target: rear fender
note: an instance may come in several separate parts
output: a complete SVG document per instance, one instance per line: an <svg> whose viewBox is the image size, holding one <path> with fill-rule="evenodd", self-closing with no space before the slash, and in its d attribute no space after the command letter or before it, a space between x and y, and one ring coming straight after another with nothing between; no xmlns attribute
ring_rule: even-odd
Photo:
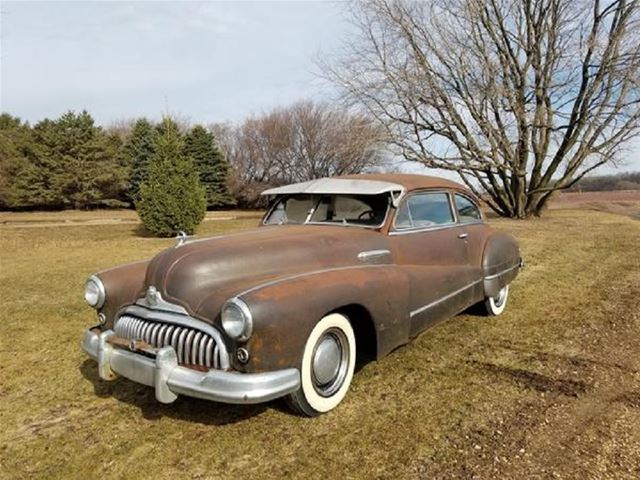
<svg viewBox="0 0 640 480"><path fill-rule="evenodd" d="M518 244L514 237L506 233L500 232L491 234L485 245L483 256L484 293L486 297L492 297L497 295L500 289L514 280L521 265L521 258Z"/></svg>

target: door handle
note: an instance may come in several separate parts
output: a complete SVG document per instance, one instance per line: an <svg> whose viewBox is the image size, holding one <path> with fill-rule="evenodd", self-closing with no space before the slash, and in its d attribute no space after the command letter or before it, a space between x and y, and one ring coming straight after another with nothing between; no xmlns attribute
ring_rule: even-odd
<svg viewBox="0 0 640 480"><path fill-rule="evenodd" d="M466 239L468 237L468 233L462 233L458 235L458 238L461 239Z"/></svg>

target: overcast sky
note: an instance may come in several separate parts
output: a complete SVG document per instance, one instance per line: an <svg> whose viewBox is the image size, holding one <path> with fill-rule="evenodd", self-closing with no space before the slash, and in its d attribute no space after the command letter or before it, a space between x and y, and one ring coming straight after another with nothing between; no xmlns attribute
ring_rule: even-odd
<svg viewBox="0 0 640 480"><path fill-rule="evenodd" d="M248 116L304 98L322 98L332 95L330 88L315 76L313 58L320 52L330 53L336 49L349 31L343 4L339 2L317 1L196 2L192 1L153 2L148 1L38 2L1 1L0 109L34 123L45 117L55 117L68 110L88 110L100 124L107 125L116 120L145 116L157 119L166 111L203 123L241 120ZM620 170L640 170L640 141L636 143Z"/></svg>
<svg viewBox="0 0 640 480"><path fill-rule="evenodd" d="M236 121L248 115L305 97L316 97L327 93L313 73L315 67L311 59L321 50L333 50L347 30L342 4L330 2L10 2L2 1L2 109L31 121L58 115L69 109L86 109L103 125L120 118L143 116L159 117L166 109L189 117L195 122Z"/></svg>

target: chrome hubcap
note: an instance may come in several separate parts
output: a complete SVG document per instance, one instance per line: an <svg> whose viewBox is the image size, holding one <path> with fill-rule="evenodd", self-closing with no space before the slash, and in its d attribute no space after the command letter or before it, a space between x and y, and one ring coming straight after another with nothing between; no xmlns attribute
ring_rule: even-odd
<svg viewBox="0 0 640 480"><path fill-rule="evenodd" d="M338 329L328 329L318 341L315 347L313 356L312 371L313 384L317 393L326 397L332 395L339 389L343 382L347 371L349 356L349 352L347 340L343 332Z"/></svg>
<svg viewBox="0 0 640 480"><path fill-rule="evenodd" d="M505 285L498 293L494 298L494 303L496 307L501 307L505 301L506 299L507 292L507 288Z"/></svg>

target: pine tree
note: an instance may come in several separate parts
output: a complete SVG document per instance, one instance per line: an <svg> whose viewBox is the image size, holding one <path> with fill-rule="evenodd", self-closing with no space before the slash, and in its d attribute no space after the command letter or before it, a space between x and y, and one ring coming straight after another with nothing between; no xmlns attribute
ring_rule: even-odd
<svg viewBox="0 0 640 480"><path fill-rule="evenodd" d="M55 131L58 135L54 149L60 163L55 180L57 188L62 192L65 203L76 208L85 208L92 205L102 204L108 197L107 191L115 184L121 184L123 180L123 173L118 167L118 152L119 142L105 134L101 127L96 126L92 117L84 111L79 114L68 112L55 122Z"/></svg>
<svg viewBox="0 0 640 480"><path fill-rule="evenodd" d="M28 153L33 146L33 137L31 128L27 123L23 123L19 118L4 113L0 115L0 209L22 207L18 199L24 195L17 181L22 173L29 167Z"/></svg>
<svg viewBox="0 0 640 480"><path fill-rule="evenodd" d="M120 144L116 142L99 127L95 125L92 117L85 111L78 113L70 111L55 120L46 119L37 123L31 132L31 141L21 150L22 156L13 165L11 176L11 206L15 208L30 207L59 208L64 207L85 208L89 206L109 204L124 186L125 170L120 161Z"/></svg>
<svg viewBox="0 0 640 480"><path fill-rule="evenodd" d="M200 182L204 186L206 193L207 206L212 208L235 204L234 200L229 193L227 187L227 179L229 167L224 155L220 149L216 144L214 135L203 127L197 124L185 137L185 154L192 158L199 173Z"/></svg>
<svg viewBox="0 0 640 480"><path fill-rule="evenodd" d="M140 184L145 181L148 175L150 160L154 152L154 147L157 135L157 131L153 124L145 118L137 120L132 129L129 139L125 145L125 153L130 164L131 168L129 195L132 200L136 199L139 193Z"/></svg>
<svg viewBox="0 0 640 480"><path fill-rule="evenodd" d="M168 118L164 118L156 140L154 154L150 161L147 179L140 184L139 198L134 202L139 215L146 229L151 233L158 236L171 236L182 230L191 235L204 218L206 207L205 191L200 183L197 171L191 158L184 154L184 147L177 124Z"/></svg>

